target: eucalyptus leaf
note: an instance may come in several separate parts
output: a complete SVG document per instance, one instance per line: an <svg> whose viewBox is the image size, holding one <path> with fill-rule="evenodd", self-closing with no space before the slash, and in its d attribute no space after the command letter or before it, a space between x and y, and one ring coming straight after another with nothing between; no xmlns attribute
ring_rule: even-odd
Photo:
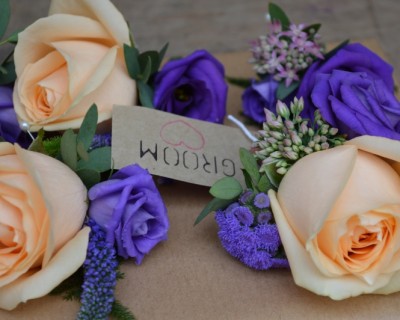
<svg viewBox="0 0 400 320"><path fill-rule="evenodd" d="M13 61L9 61L0 66L0 85L5 85L13 83L15 80L16 79L15 66Z"/></svg>
<svg viewBox="0 0 400 320"><path fill-rule="evenodd" d="M281 24L283 32L284 31L288 30L290 25L290 21L288 17L285 13L282 8L281 8L277 5L273 3L270 3L269 6L268 10L272 21L279 21Z"/></svg>
<svg viewBox="0 0 400 320"><path fill-rule="evenodd" d="M278 86L276 93L277 99L279 100L283 100L285 99L291 94L299 87L300 83L299 81L295 81L290 84L287 88L284 81L281 81Z"/></svg>
<svg viewBox="0 0 400 320"><path fill-rule="evenodd" d="M259 192L267 193L269 189L275 189L271 182L269 180L267 176L268 175L261 175L261 177L257 185L257 188Z"/></svg>
<svg viewBox="0 0 400 320"><path fill-rule="evenodd" d="M158 68L160 64L160 59L159 54L157 51L151 50L152 51L147 51L140 54L138 59L140 67L142 74L143 75L148 67L149 63L149 59L150 61L150 65L149 76L153 74L158 71Z"/></svg>
<svg viewBox="0 0 400 320"><path fill-rule="evenodd" d="M210 213L220 209L225 209L228 205L232 203L232 200L227 200L215 198L213 198L206 206L199 215L196 219L194 225L196 225L199 223Z"/></svg>
<svg viewBox="0 0 400 320"><path fill-rule="evenodd" d="M77 174L80 178L82 182L83 182L87 189L89 189L96 184L100 182L100 177L101 179L100 173L94 170L90 169L81 169L76 171Z"/></svg>
<svg viewBox="0 0 400 320"><path fill-rule="evenodd" d="M61 153L62 161L75 172L77 165L77 141L76 134L71 130L73 129L67 129L69 130L65 131L61 139Z"/></svg>
<svg viewBox="0 0 400 320"><path fill-rule="evenodd" d="M244 148L240 148L239 155L240 153L240 159L244 168L247 172L252 180L253 184L257 184L260 178L260 175L258 166L257 162L255 158L248 150Z"/></svg>
<svg viewBox="0 0 400 320"><path fill-rule="evenodd" d="M240 185L239 181L232 177L224 177L215 182L213 185L210 189L210 194L214 196L216 198L227 200L231 200L236 198L241 194L243 190L241 185Z"/></svg>
<svg viewBox="0 0 400 320"><path fill-rule="evenodd" d="M250 176L246 170L242 169L242 173L244 177L246 186L247 188L254 189L254 185Z"/></svg>
<svg viewBox="0 0 400 320"><path fill-rule="evenodd" d="M84 161L89 161L89 155L86 148L85 147L82 141L78 140L77 143L77 153L80 158ZM79 166L79 160L78 162L78 168Z"/></svg>
<svg viewBox="0 0 400 320"><path fill-rule="evenodd" d="M85 169L90 169L101 173L107 171L111 169L111 147L107 146L105 147L97 148L88 153L88 161L86 161L82 159L78 162L77 168L78 170Z"/></svg>
<svg viewBox="0 0 400 320"><path fill-rule="evenodd" d="M138 79L140 72L140 67L138 58L139 56L139 51L135 47L131 47L125 44L124 45L124 51L125 63L129 74L132 79Z"/></svg>
<svg viewBox="0 0 400 320"><path fill-rule="evenodd" d="M82 142L84 150L88 150L93 140L96 131L98 118L98 112L97 105L93 104L89 109L86 114L84 118L78 133L77 137L78 141Z"/></svg>
<svg viewBox="0 0 400 320"><path fill-rule="evenodd" d="M283 177L283 176L276 172L277 168L276 167L276 162L273 162L266 166L265 173L266 174L269 181L272 185L273 187L277 189Z"/></svg>
<svg viewBox="0 0 400 320"><path fill-rule="evenodd" d="M228 77L225 77L227 81L231 84L238 86L242 88L246 88L250 86L251 86L251 79L246 78L230 77L226 76Z"/></svg>
<svg viewBox="0 0 400 320"><path fill-rule="evenodd" d="M0 39L4 36L5 32L6 32L10 17L10 13L11 13L9 0L0 0Z"/></svg>
<svg viewBox="0 0 400 320"><path fill-rule="evenodd" d="M33 141L28 148L28 150L37 152L45 154L47 154L47 153L43 144L44 130L42 129L40 129L37 134L36 138Z"/></svg>
<svg viewBox="0 0 400 320"><path fill-rule="evenodd" d="M137 86L139 94L139 97L141 105L145 107L154 108L153 101L153 91L151 87L147 84L140 80L138 81L137 82Z"/></svg>

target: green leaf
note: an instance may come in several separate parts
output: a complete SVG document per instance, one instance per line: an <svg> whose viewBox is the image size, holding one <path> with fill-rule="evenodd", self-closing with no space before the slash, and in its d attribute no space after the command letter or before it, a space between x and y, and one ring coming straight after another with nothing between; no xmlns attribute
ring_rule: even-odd
<svg viewBox="0 0 400 320"><path fill-rule="evenodd" d="M318 32L321 26L321 24L317 23L319 24L314 24L310 25L303 29L303 32L307 33L310 39L313 39L315 34ZM312 30L315 32L311 33L311 31Z"/></svg>
<svg viewBox="0 0 400 320"><path fill-rule="evenodd" d="M143 72L140 76L140 80L144 83L147 83L151 75L152 69L152 61L150 57L147 58L147 63L144 68Z"/></svg>
<svg viewBox="0 0 400 320"><path fill-rule="evenodd" d="M139 51L135 47L131 47L125 44L124 45L124 51L125 63L129 74L132 79L138 79L140 72L140 67L138 58L139 56Z"/></svg>
<svg viewBox="0 0 400 320"><path fill-rule="evenodd" d="M251 84L251 80L247 78L229 77L227 75L226 79L229 83L240 87L245 88L249 87Z"/></svg>
<svg viewBox="0 0 400 320"><path fill-rule="evenodd" d="M62 161L75 172L77 165L77 149L76 144L77 146L77 141L76 134L71 130L73 129L67 129L69 130L65 131L61 139L61 153Z"/></svg>
<svg viewBox="0 0 400 320"><path fill-rule="evenodd" d="M107 146L105 147L97 148L88 153L88 160L86 161L82 159L78 162L77 168L78 170L85 169L90 169L99 172L103 172L107 171L111 169L111 147Z"/></svg>
<svg viewBox="0 0 400 320"><path fill-rule="evenodd" d="M85 161L89 161L89 155L86 148L85 147L83 143L83 142L78 140L77 143L77 153L80 158ZM79 166L79 161L78 163L78 168Z"/></svg>
<svg viewBox="0 0 400 320"><path fill-rule="evenodd" d="M88 150L93 140L96 130L98 118L98 110L96 104L93 104L89 109L86 114L79 130L77 138L83 145L84 151Z"/></svg>
<svg viewBox="0 0 400 320"><path fill-rule="evenodd" d="M112 308L110 315L113 319L120 320L136 320L135 316L133 314L128 308L123 305L117 300L116 299L113 303Z"/></svg>
<svg viewBox="0 0 400 320"><path fill-rule="evenodd" d="M282 26L282 30L288 30L290 25L290 21L289 19L283 10L277 5L273 3L271 3L269 4L269 8L268 10L272 21L280 21L280 22Z"/></svg>
<svg viewBox="0 0 400 320"><path fill-rule="evenodd" d="M246 170L242 169L242 173L244 177L246 186L247 188L254 189L254 186L252 180L250 176Z"/></svg>
<svg viewBox="0 0 400 320"><path fill-rule="evenodd" d="M59 157L61 146L61 136L54 136L53 138L47 139L43 141L43 145L47 154L52 157L56 158Z"/></svg>
<svg viewBox="0 0 400 320"><path fill-rule="evenodd" d="M10 5L8 0L0 0L0 39L2 38L5 33L9 22L10 16Z"/></svg>
<svg viewBox="0 0 400 320"><path fill-rule="evenodd" d="M273 187L277 189L283 177L283 175L278 174L276 171L276 162L273 162L266 166L265 174L266 174L269 181L272 185Z"/></svg>
<svg viewBox="0 0 400 320"><path fill-rule="evenodd" d="M96 184L100 182L100 177L101 179L100 173L94 170L88 169L81 169L76 171L77 174L80 178L86 187L88 189L89 189Z"/></svg>
<svg viewBox="0 0 400 320"><path fill-rule="evenodd" d="M276 95L278 100L283 100L289 96L291 94L299 87L300 83L300 81L298 81L292 82L287 88L284 81L281 81L278 86L276 93Z"/></svg>
<svg viewBox="0 0 400 320"><path fill-rule="evenodd" d="M161 64L163 59L164 59L166 53L169 46L169 43L166 43L163 47L159 52L159 63L157 67L157 71L158 70Z"/></svg>
<svg viewBox="0 0 400 320"><path fill-rule="evenodd" d="M144 80L146 74L147 78L149 78L152 74L158 71L158 68L160 64L159 52L153 50L151 51L147 51L140 54L138 59L140 67L142 73L143 81L148 82ZM148 77L147 75L148 72Z"/></svg>
<svg viewBox="0 0 400 320"><path fill-rule="evenodd" d="M140 102L142 106L152 108L154 108L153 101L153 91L151 87L147 84L139 80L138 82L137 80L137 85L138 89Z"/></svg>
<svg viewBox="0 0 400 320"><path fill-rule="evenodd" d="M239 182L235 178L231 177L224 177L215 182L211 188L210 189L210 194L212 195L216 198L228 200L231 200L236 198L241 194L243 190Z"/></svg>
<svg viewBox="0 0 400 320"><path fill-rule="evenodd" d="M261 177L257 185L257 186L258 191L265 193L267 193L268 190L273 189L274 189L274 187L271 183L266 175L261 175Z"/></svg>
<svg viewBox="0 0 400 320"><path fill-rule="evenodd" d="M13 61L11 61L4 63L0 68L0 85L4 85L13 83L15 80L16 79L15 66Z"/></svg>
<svg viewBox="0 0 400 320"><path fill-rule="evenodd" d="M336 54L337 52L349 43L349 40L345 40L333 49L325 54L324 56L325 60L326 61Z"/></svg>
<svg viewBox="0 0 400 320"><path fill-rule="evenodd" d="M37 134L37 136L33 142L32 142L28 148L28 150L37 152L45 154L47 154L45 148L43 144L44 130L42 129L40 129Z"/></svg>
<svg viewBox="0 0 400 320"><path fill-rule="evenodd" d="M199 215L196 219L194 225L196 225L202 221L208 214L214 211L221 209L225 209L228 205L232 203L232 200L227 200L215 198L213 198L206 206Z"/></svg>
<svg viewBox="0 0 400 320"><path fill-rule="evenodd" d="M244 148L240 148L240 159L245 170L246 170L250 177L253 185L257 185L258 182L260 178L260 175L258 166L257 162L255 158L248 150Z"/></svg>
<svg viewBox="0 0 400 320"><path fill-rule="evenodd" d="M8 43L15 44L18 42L18 34L22 31L17 31L15 32L9 36L6 40Z"/></svg>

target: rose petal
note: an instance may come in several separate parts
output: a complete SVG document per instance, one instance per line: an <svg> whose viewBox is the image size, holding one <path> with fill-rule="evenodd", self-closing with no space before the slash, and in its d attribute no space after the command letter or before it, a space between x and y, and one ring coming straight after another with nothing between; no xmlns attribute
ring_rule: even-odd
<svg viewBox="0 0 400 320"><path fill-rule="evenodd" d="M25 302L28 300L41 297L47 294L63 281L74 273L83 263L86 257L86 252L88 243L90 228L86 227L77 233L75 237L68 242L65 246L61 248L45 267L38 271L31 274L27 274L11 284L0 288L0 308L7 310L12 310L21 302Z"/></svg>

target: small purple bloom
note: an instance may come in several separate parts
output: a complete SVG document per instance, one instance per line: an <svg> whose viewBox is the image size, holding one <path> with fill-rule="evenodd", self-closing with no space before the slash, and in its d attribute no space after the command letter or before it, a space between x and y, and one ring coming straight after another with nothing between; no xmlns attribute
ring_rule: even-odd
<svg viewBox="0 0 400 320"><path fill-rule="evenodd" d="M254 221L254 217L251 211L248 207L242 206L238 206L240 207L237 207L231 212L235 215L239 222L243 224L244 225L250 226L253 222Z"/></svg>
<svg viewBox="0 0 400 320"><path fill-rule="evenodd" d="M257 217L257 220L258 224L266 224L270 222L272 218L272 216L271 212L267 211L265 212L260 212Z"/></svg>
<svg viewBox="0 0 400 320"><path fill-rule="evenodd" d="M239 199L239 203L243 205L247 204L252 198L254 194L254 192L250 189L248 189L242 193Z"/></svg>
<svg viewBox="0 0 400 320"><path fill-rule="evenodd" d="M12 99L13 91L10 87L4 86L0 86L0 136L4 138L7 141L13 143L17 141L21 131L17 118L16 114L13 107L13 101Z"/></svg>
<svg viewBox="0 0 400 320"><path fill-rule="evenodd" d="M156 76L154 84L155 88L154 97L153 101L156 108L160 110L196 119L218 123L222 123L224 119L226 111L226 103L228 86L225 81L225 73L223 65L209 53L204 50L197 50L185 58L169 61Z"/></svg>
<svg viewBox="0 0 400 320"><path fill-rule="evenodd" d="M152 248L161 241L166 240L169 224L166 208L160 194L155 185L151 175L144 169L137 165L131 165L121 169L111 177L111 179L100 183L91 188L88 193L89 198L91 201L89 209L89 216L106 231L107 239L109 243L116 244L119 255L125 258L131 257L136 259L136 263L140 264L145 254L149 253Z"/></svg>
<svg viewBox="0 0 400 320"><path fill-rule="evenodd" d="M255 197L253 202L256 208L263 209L269 207L270 203L269 196L264 193L258 193Z"/></svg>
<svg viewBox="0 0 400 320"><path fill-rule="evenodd" d="M225 209L225 213L227 214L231 214L235 208L239 207L240 206L238 202L235 202L231 204Z"/></svg>
<svg viewBox="0 0 400 320"><path fill-rule="evenodd" d="M273 80L272 76L268 76L264 81L257 82L253 80L251 86L247 88L244 92L242 96L243 110L244 115L245 115L253 120L258 123L261 123L265 121L265 116L264 107L274 112L277 99L276 98L276 91L278 87L278 81Z"/></svg>
<svg viewBox="0 0 400 320"><path fill-rule="evenodd" d="M235 214L228 214L223 210L218 210L214 216L219 228L218 235L222 245L228 253L250 267L259 270L266 270L272 268L289 268L288 260L284 257L279 257L281 248L281 242L276 225L272 224L258 225L253 228L247 225L242 224L236 219Z"/></svg>
<svg viewBox="0 0 400 320"><path fill-rule="evenodd" d="M347 134L351 138L361 135L371 135L387 137L393 139L400 139L400 105L394 94L393 68L376 54L360 44L356 43L345 46L326 62L316 62L307 70L296 96L304 98L304 116L312 118L317 107L326 121L333 126L338 128L341 133Z"/></svg>

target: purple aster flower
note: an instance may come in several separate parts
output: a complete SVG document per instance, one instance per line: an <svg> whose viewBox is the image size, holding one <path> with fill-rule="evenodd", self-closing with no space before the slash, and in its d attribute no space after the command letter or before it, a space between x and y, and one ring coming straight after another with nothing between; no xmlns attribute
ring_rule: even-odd
<svg viewBox="0 0 400 320"><path fill-rule="evenodd" d="M260 193L256 195L253 201L253 203L257 208L262 209L266 208L270 206L270 201L268 195L267 195L264 193Z"/></svg>
<svg viewBox="0 0 400 320"><path fill-rule="evenodd" d="M114 291L117 280L117 271L118 263L116 257L116 252L113 245L106 241L106 233L90 218L87 224L91 229L90 233L86 259L83 265L84 273L84 281L82 286L81 303L81 307L77 317L78 320L101 319L106 319L111 311L114 300Z"/></svg>
<svg viewBox="0 0 400 320"><path fill-rule="evenodd" d="M243 224L244 225L250 226L253 222L254 221L254 217L251 211L248 207L242 206L238 206L240 207L237 207L231 212L235 215L239 222Z"/></svg>
<svg viewBox="0 0 400 320"><path fill-rule="evenodd" d="M231 214L235 208L239 207L241 205L237 202L235 202L231 204L225 209L225 213L227 214Z"/></svg>
<svg viewBox="0 0 400 320"><path fill-rule="evenodd" d="M222 245L228 253L250 267L259 270L266 270L272 268L289 268L287 258L280 257L281 243L276 225L272 224L259 225L253 228L247 225L241 224L236 218L235 213L226 214L225 210L218 210L214 216L219 228L218 235ZM234 211L239 209L244 207L237 207Z"/></svg>

